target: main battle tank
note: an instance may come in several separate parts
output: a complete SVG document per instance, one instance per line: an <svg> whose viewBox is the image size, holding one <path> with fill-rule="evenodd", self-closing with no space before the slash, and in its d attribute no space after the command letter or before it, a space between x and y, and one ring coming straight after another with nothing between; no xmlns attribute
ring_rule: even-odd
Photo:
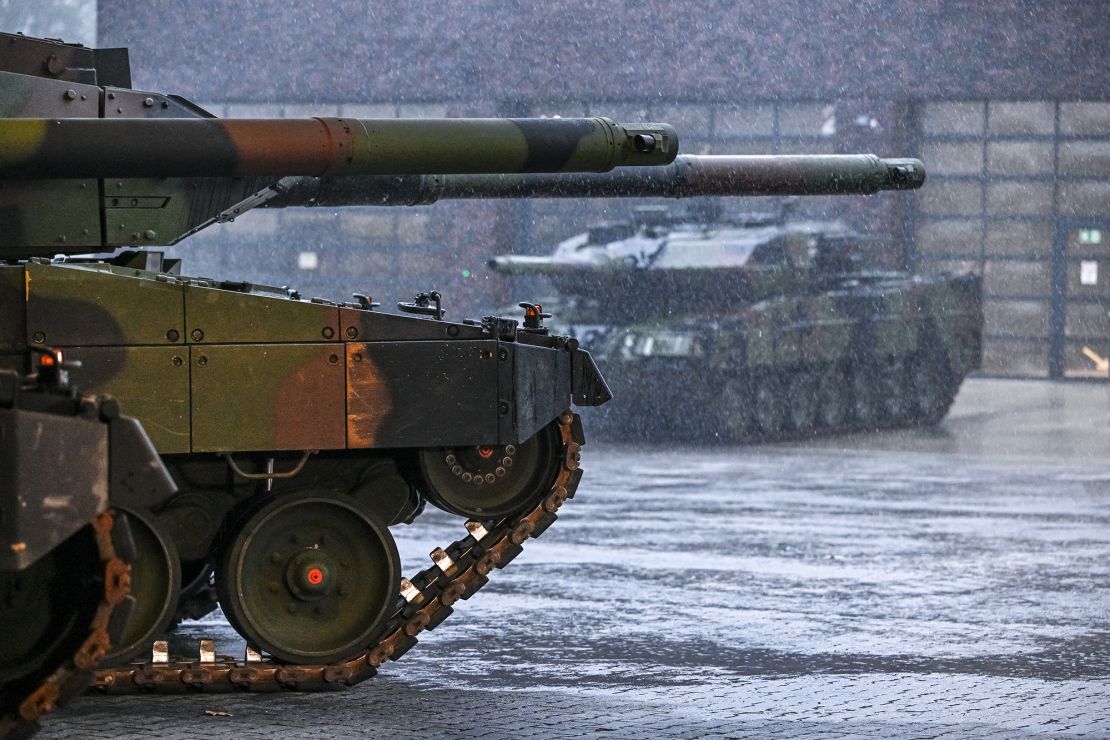
<svg viewBox="0 0 1110 740"><path fill-rule="evenodd" d="M86 508L128 523L133 609L119 640L102 660L92 682L100 691L307 690L354 684L412 647L421 631L434 628L551 523L578 486L582 426L569 406L599 406L611 398L605 381L577 339L550 334L537 307L525 307L524 321L494 316L451 323L439 292L428 291L386 313L365 294L348 303L304 298L291 289L184 276L179 264L145 248L174 243L201 228L259 206L322 204L335 192L339 205L430 201L429 188L444 197L523 197L561 186L561 173L614 171L610 185L619 184L631 166L664 168L676 158L678 134L666 124L620 125L606 119L385 121L341 119L219 121L183 97L131 90L126 50L88 48L3 34L0 45L0 369L27 373L33 353L63 351L85 391L111 396L145 428L167 485L126 485L127 495L69 489L60 509L87 504L66 519L67 534L80 531ZM213 646L202 643L198 660L178 661L156 638L176 616L200 613L212 607L212 577L219 604L249 645L243 660L217 660ZM804 168L838 192L918 186L924 174L916 160L886 162L873 158L798 164L774 176L796 191ZM413 521L427 502L467 519L463 537L433 552L431 567L402 579L390 526ZM27 624L46 613L63 613L78 586L61 577L39 602L25 602L14 578L3 580L3 601ZM0 489L4 523L32 496L43 502L50 492L18 477ZM33 660L5 644L0 659L4 693L16 690L8 677ZM21 561L3 569L21 573L35 564ZM19 544L6 531L0 549ZM872 174L858 180L856 165Z"/></svg>
<svg viewBox="0 0 1110 740"><path fill-rule="evenodd" d="M348 304L302 297L289 289L188 277L158 253L137 248L176 243L239 201L289 176L580 171L667 164L676 156L677 134L667 125L622 126L606 119L381 121L344 119L218 121L181 97L132 90L126 51L93 49L7 34L0 37L0 370L17 379L34 369L33 354L63 351L85 393L112 397L145 428L169 486L104 487L106 468L125 469L107 456L103 431L43 441L62 427L20 408L4 413L4 467L0 481L1 553L23 553L0 561L5 623L35 627L42 640L4 640L0 652L4 719L31 723L46 703L36 699L39 679L71 661L89 618L80 606L107 551L64 546L105 513L128 523L133 608L115 645L81 653L82 670L101 663L93 683L104 690L315 688L355 683L402 654L520 551L525 539L541 535L579 484L578 451L585 438L570 405L605 403L609 394L588 353L573 340L526 328L508 317L448 322L441 295L432 290L385 313L365 295ZM180 664L151 644L176 616L210 609L211 573L221 606L251 647L243 661L216 664L204 649L199 664ZM462 538L433 552L430 567L404 580L389 526L414 520L427 501L468 520Z"/></svg>
<svg viewBox="0 0 1110 740"><path fill-rule="evenodd" d="M718 201L703 201L695 208L641 207L631 220L602 224L560 243L550 257L500 256L490 262L502 274L547 276L559 294L549 304L560 320L553 328L590 343L601 368L614 379L617 402L596 413L601 433L662 439L711 437L727 441L775 439L888 427L938 423L944 417L964 377L980 366L982 319L979 278L969 274L916 275L867 267L867 241L840 222L791 218L789 200L776 212L725 217Z"/></svg>

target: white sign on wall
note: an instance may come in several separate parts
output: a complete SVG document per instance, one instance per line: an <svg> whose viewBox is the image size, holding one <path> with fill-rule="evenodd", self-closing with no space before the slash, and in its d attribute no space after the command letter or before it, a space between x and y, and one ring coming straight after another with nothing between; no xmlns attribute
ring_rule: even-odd
<svg viewBox="0 0 1110 740"><path fill-rule="evenodd" d="M1102 232L1098 229L1080 229L1078 233L1078 240L1080 244L1085 244L1096 245L1102 243Z"/></svg>
<svg viewBox="0 0 1110 740"><path fill-rule="evenodd" d="M1098 265L1097 261L1091 260L1085 260L1080 262L1080 284L1086 286L1093 286L1098 284Z"/></svg>

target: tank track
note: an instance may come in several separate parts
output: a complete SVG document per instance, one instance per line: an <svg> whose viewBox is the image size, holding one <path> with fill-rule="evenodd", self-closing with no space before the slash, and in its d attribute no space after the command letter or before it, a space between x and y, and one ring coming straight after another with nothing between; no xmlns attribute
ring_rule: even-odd
<svg viewBox="0 0 1110 740"><path fill-rule="evenodd" d="M200 660L172 660L165 651L165 644L156 644L154 653L162 656L155 662L99 669L95 673L90 687L101 694L140 693L319 691L353 686L371 677L386 660L398 660L416 644L418 634L442 625L460 599L467 600L488 582L491 571L505 567L520 554L527 539L539 537L556 519L559 508L575 494L582 472L579 466L581 445L585 444L578 416L566 411L558 419L562 442L559 470L549 490L527 511L492 522L466 521L467 535L444 548L438 548L431 553L432 566L401 582L401 592L382 636L350 660L326 665L287 664L263 658L249 647L243 661L216 655L213 642L201 640Z"/></svg>
<svg viewBox="0 0 1110 740"><path fill-rule="evenodd" d="M0 717L0 738L7 740L28 737L37 731L40 718L54 709L65 704L85 689L97 663L109 649L114 637L118 637L125 620L116 618L117 607L123 603L130 591L130 566L117 555L112 538L116 520L111 512L105 512L94 518L91 523L103 572L103 594L89 627L89 634L72 656L59 666L19 703L16 712Z"/></svg>

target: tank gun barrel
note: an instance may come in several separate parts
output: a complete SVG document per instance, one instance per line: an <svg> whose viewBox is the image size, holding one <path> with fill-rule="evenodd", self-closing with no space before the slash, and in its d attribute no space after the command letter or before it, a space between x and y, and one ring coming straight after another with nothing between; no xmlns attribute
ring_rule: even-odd
<svg viewBox="0 0 1110 740"><path fill-rule="evenodd" d="M84 119L0 118L0 179L78 178L308 176L494 173L605 172L617 166L664 165L674 160L678 147L677 132L666 124L618 124L603 118L559 119L352 119L334 118L250 120L154 118Z"/></svg>
<svg viewBox="0 0 1110 740"><path fill-rule="evenodd" d="M702 196L817 195L871 194L888 190L917 189L925 182L924 164L918 159L883 159L871 154L849 155L680 155L669 166L644 170L617 169L601 174L434 175L419 177L288 178L280 183L275 192L262 195L268 207L368 205L422 205L443 199L496 198L660 197L683 198Z"/></svg>

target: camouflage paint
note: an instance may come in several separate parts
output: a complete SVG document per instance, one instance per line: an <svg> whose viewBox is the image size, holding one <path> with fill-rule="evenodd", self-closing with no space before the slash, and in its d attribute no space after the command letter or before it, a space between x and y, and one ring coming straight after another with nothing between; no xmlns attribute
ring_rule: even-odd
<svg viewBox="0 0 1110 740"><path fill-rule="evenodd" d="M316 343L312 344L240 344L197 346L190 347L191 367L192 452L269 451L344 449L346 445L346 400L341 343Z"/></svg>
<svg viewBox="0 0 1110 740"><path fill-rule="evenodd" d="M480 327L295 299L277 289L167 275L98 263L33 263L0 269L0 302L15 309L27 307L5 344L15 355L22 343L60 347L88 368L78 371L85 391L115 396L144 426L159 453L325 450L518 442L564 410L570 390L570 355L551 346L520 347L493 339ZM562 381L545 378L556 372Z"/></svg>
<svg viewBox="0 0 1110 740"><path fill-rule="evenodd" d="M670 163L677 154L678 134L667 124L641 124L627 128L604 118L574 119L233 119L188 119L0 118L0 179L170 177L325 176L380 174L547 172L605 172L617 166L655 166ZM636 135L650 135L655 142L649 151L638 150L633 142Z"/></svg>
<svg viewBox="0 0 1110 740"><path fill-rule="evenodd" d="M131 90L125 50L84 50L1 34L0 53L8 66L0 71L0 257L88 253L99 248L170 245L221 218L234 218L236 205L257 198L286 176L421 175L432 173L488 173L604 172L618 166L658 166L675 160L678 135L668 124L618 124L604 118L562 119L300 119L219 120L183 98ZM60 67L59 80L42 73L46 62L89 66ZM45 55L30 66L19 52Z"/></svg>
<svg viewBox="0 0 1110 740"><path fill-rule="evenodd" d="M186 453L190 451L190 373L188 348L181 346L76 346L66 348L66 360L81 362L81 368L77 373L82 387L123 398L129 414L141 420L145 430L158 451L162 453Z"/></svg>

